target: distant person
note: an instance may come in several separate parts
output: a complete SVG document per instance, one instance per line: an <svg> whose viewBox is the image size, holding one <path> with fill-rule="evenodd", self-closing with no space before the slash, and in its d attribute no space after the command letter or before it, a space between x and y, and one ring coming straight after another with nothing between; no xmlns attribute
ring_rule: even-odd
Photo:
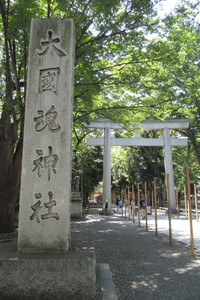
<svg viewBox="0 0 200 300"><path fill-rule="evenodd" d="M130 207L131 211L131 215L135 214L134 213L135 208L135 204L134 201L131 201Z"/></svg>
<svg viewBox="0 0 200 300"><path fill-rule="evenodd" d="M118 210L120 214L122 209L123 204L121 198L118 202Z"/></svg>
<svg viewBox="0 0 200 300"><path fill-rule="evenodd" d="M145 214L146 210L145 212L146 205L144 200L143 198L140 202L140 208L142 212L142 219L145 219Z"/></svg>
<svg viewBox="0 0 200 300"><path fill-rule="evenodd" d="M118 210L119 197L118 199L117 197L116 202L117 203L115 203L117 207L117 212Z"/></svg>
<svg viewBox="0 0 200 300"><path fill-rule="evenodd" d="M109 209L108 208L108 199L106 199L105 202L105 210Z"/></svg>

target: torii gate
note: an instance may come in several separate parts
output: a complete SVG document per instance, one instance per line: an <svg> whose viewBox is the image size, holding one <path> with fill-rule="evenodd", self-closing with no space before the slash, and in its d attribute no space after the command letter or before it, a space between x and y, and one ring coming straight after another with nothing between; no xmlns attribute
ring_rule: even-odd
<svg viewBox="0 0 200 300"><path fill-rule="evenodd" d="M189 127L190 119L173 119L165 121L154 120L150 120L144 121L140 124L135 126L131 126L131 128L135 128L142 127L145 131L154 130L163 130L163 136L159 138L142 138L138 137L132 138L115 138L111 137L111 129L124 129L120 124L114 123L109 119L97 119L89 125L85 124L86 127L91 128L104 129L104 137L94 138L87 138L86 144L92 146L104 146L103 171L103 203L107 198L109 201L108 207L111 208L111 146L164 146L164 157L165 173L169 175L171 207L172 212L176 212L176 202L175 195L174 178L172 158L172 153L171 146L187 146L187 137L181 138L174 138L170 137L170 130L175 129L184 129Z"/></svg>

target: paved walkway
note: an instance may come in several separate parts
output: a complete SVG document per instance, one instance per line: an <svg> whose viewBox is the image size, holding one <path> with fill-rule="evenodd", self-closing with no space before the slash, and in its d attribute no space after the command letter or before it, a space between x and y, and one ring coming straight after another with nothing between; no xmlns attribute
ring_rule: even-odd
<svg viewBox="0 0 200 300"><path fill-rule="evenodd" d="M144 220L140 221L142 226L139 229L138 224L123 218L118 213L111 216L105 216L99 215L100 209L96 205L92 205L86 214L84 219L72 222L72 245L73 239L80 238L87 246L87 241L93 241L97 263L104 263L109 264L118 299L119 300L141 300L145 299L156 300L200 299L200 252L196 249L196 257L191 259L189 246L176 240L175 237L175 227L173 230L173 243L170 247L168 236L162 233L167 228L164 228L167 223L166 216L162 211L158 213L160 220L158 224L158 236L156 236L153 227L153 216L149 216L149 222L150 230L146 233ZM184 220L180 217L179 220L174 219L174 223L181 229L182 242L186 242L185 233L182 226ZM101 296L98 284L97 285L97 299L101 299Z"/></svg>

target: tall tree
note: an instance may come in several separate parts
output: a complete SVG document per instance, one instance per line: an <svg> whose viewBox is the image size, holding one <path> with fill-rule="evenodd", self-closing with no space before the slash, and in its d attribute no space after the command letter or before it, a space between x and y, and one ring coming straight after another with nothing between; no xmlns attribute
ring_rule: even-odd
<svg viewBox="0 0 200 300"><path fill-rule="evenodd" d="M139 84L143 95L143 103L148 102L152 104L152 108L146 114L146 118L154 117L162 120L172 118L190 118L192 122L188 130L181 132L188 137L198 162L200 165L200 115L199 86L200 74L199 69L200 29L197 20L197 14L199 14L199 1L196 1L196 4L191 4L190 1L182 1L181 5L179 5L174 13L164 19L159 25L156 37L149 42L147 49L150 58L157 55L157 59L148 63L145 74L140 80Z"/></svg>
<svg viewBox="0 0 200 300"><path fill-rule="evenodd" d="M161 22L152 36L149 36L149 40L143 50L143 57L147 64L140 65L144 72L139 72L140 76L137 85L139 91L137 95L144 107L141 113L142 118L148 118L164 120L171 118L189 118L192 122L187 130L182 130L178 132L173 132L174 135L181 134L187 136L189 140L188 147L176 147L173 151L173 158L175 174L175 181L177 189L182 189L185 181L185 173L184 166L190 165L191 169L191 175L197 184L200 175L199 160L200 143L199 86L199 52L200 48L199 43L200 32L197 17L199 13L199 1L195 4L188 1L182 1L174 13L167 17ZM141 149L137 152L133 152L133 156L137 162L132 163L131 171L126 171L134 178L136 173L139 178L149 175L149 179L154 174L154 170L148 171L153 166L149 148L147 154L145 149ZM119 75L126 77L126 71L131 69L133 73L138 66L125 67L125 72ZM130 98L137 90L137 88L129 86L129 90ZM126 154L129 164L132 160ZM144 105L148 103L149 104L148 111ZM124 164L120 163L116 165L120 168ZM135 164L139 161L138 167ZM158 153L155 157L159 158Z"/></svg>

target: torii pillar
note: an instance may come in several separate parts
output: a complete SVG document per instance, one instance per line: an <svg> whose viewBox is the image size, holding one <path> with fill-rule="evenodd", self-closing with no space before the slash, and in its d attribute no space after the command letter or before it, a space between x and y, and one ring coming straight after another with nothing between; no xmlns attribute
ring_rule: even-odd
<svg viewBox="0 0 200 300"><path fill-rule="evenodd" d="M110 129L109 127L104 129L104 147L103 172L103 202L104 204L105 200L108 200L108 208L111 208L111 127Z"/></svg>
<svg viewBox="0 0 200 300"><path fill-rule="evenodd" d="M173 167L172 154L171 143L170 132L169 128L165 128L163 129L164 147L164 160L165 170L165 174L169 174L169 191L171 203L171 207L172 213L176 213L176 204L175 191L174 176Z"/></svg>
<svg viewBox="0 0 200 300"><path fill-rule="evenodd" d="M176 201L175 194L174 177L172 157L172 153L171 146L187 146L187 138L174 138L170 137L170 129L184 129L189 127L190 120L186 119L175 120L161 121L158 120L154 121L151 120L145 121L138 125L129 127L143 127L146 131L153 130L163 130L163 138L134 138L130 139L126 138L111 138L111 129L124 129L121 125L114 123L109 119L97 119L89 125L85 126L95 128L104 129L104 139L100 138L89 138L86 143L91 146L104 146L103 176L103 203L107 198L109 201L108 207L111 207L111 146L160 146L164 147L164 156L165 174L169 174L170 191L171 209L172 213L176 213Z"/></svg>

